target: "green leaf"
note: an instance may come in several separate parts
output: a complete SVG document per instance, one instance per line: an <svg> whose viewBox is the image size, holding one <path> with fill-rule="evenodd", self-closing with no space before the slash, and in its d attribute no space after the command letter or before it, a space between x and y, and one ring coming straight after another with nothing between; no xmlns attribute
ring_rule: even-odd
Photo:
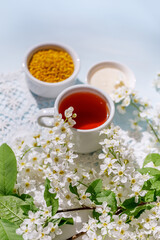
<svg viewBox="0 0 160 240"><path fill-rule="evenodd" d="M19 227L13 223L9 222L9 221L4 219L0 219L0 240L23 240L22 236L16 234L16 229Z"/></svg>
<svg viewBox="0 0 160 240"><path fill-rule="evenodd" d="M147 180L148 181L144 182L144 184L142 188L142 190L150 190L152 185L151 181L149 180L151 179Z"/></svg>
<svg viewBox="0 0 160 240"><path fill-rule="evenodd" d="M145 168L139 169L138 171L142 174L147 174L147 173L151 176L160 175L160 171L154 168L151 168L147 167Z"/></svg>
<svg viewBox="0 0 160 240"><path fill-rule="evenodd" d="M144 205L138 206L131 210L127 210L122 213L124 213L128 215L129 216L134 216L135 218L139 218L139 217L145 210L149 210L153 208L155 205L148 204Z"/></svg>
<svg viewBox="0 0 160 240"><path fill-rule="evenodd" d="M107 202L108 206L110 207L113 212L115 212L117 209L117 203L115 193L110 190L103 190L102 192L98 193L97 192L96 199L99 204L102 204L103 202Z"/></svg>
<svg viewBox="0 0 160 240"><path fill-rule="evenodd" d="M142 189L145 190L156 190L155 196L159 196L157 195L158 193L159 190L160 192L160 175L158 175L160 174L156 175L151 178L145 182Z"/></svg>
<svg viewBox="0 0 160 240"><path fill-rule="evenodd" d="M91 194L91 199L94 200L97 193L100 193L102 189L102 179L97 179L91 183L87 189L86 192Z"/></svg>
<svg viewBox="0 0 160 240"><path fill-rule="evenodd" d="M72 186L72 184L70 182L69 188L71 192L72 193L78 196L79 199L79 196L78 191L76 186Z"/></svg>
<svg viewBox="0 0 160 240"><path fill-rule="evenodd" d="M149 179L151 184L150 189L154 189L158 191L159 189L160 191L160 175L155 175L153 178Z"/></svg>
<svg viewBox="0 0 160 240"><path fill-rule="evenodd" d="M93 217L98 220L100 219L98 218L102 215L101 214L95 211L95 208L93 211Z"/></svg>
<svg viewBox="0 0 160 240"><path fill-rule="evenodd" d="M9 221L18 225L19 225L23 222L24 218L23 212L20 206L24 204L24 201L16 197L12 196L0 196L0 218L5 219Z"/></svg>
<svg viewBox="0 0 160 240"><path fill-rule="evenodd" d="M55 224L58 224L58 226L61 226L65 224L73 225L74 223L73 218L66 218L62 217L60 218L56 218L49 220L49 222L51 222ZM48 221L47 223L46 225L45 223L45 228L48 224Z"/></svg>
<svg viewBox="0 0 160 240"><path fill-rule="evenodd" d="M66 218L62 217L61 219L60 217L60 221L58 225L59 226L61 226L65 224L73 225L74 223L73 218Z"/></svg>
<svg viewBox="0 0 160 240"><path fill-rule="evenodd" d="M16 182L17 174L17 165L15 156L11 148L6 144L2 144L0 147L0 195L8 195L13 193L14 186Z"/></svg>
<svg viewBox="0 0 160 240"><path fill-rule="evenodd" d="M21 205L21 209L22 209L25 215L28 215L29 210L30 211L34 212L38 211L38 208L35 206L33 197L28 194L23 194L20 196L18 197L23 200L25 205Z"/></svg>
<svg viewBox="0 0 160 240"><path fill-rule="evenodd" d="M56 200L56 193L51 193L49 192L50 186L50 180L47 178L46 177L45 184L44 199L45 199L47 207L52 206L52 216L54 216L57 212L59 206L59 202L57 198Z"/></svg>
<svg viewBox="0 0 160 240"><path fill-rule="evenodd" d="M144 202L152 202L156 201L156 199L155 190L152 190L148 191L144 197Z"/></svg>
<svg viewBox="0 0 160 240"><path fill-rule="evenodd" d="M144 161L143 166L143 167L149 163L149 162L153 162L155 166L160 166L160 154L154 153L150 153L152 154L148 154Z"/></svg>
<svg viewBox="0 0 160 240"><path fill-rule="evenodd" d="M138 206L139 202L137 204L135 201L135 197L131 197L133 198L126 199L121 205L123 208L128 209L130 210L136 208L134 207Z"/></svg>

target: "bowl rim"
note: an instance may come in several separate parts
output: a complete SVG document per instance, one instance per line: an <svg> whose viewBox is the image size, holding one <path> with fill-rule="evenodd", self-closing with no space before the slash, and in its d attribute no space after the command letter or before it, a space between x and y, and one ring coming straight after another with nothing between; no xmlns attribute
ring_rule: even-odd
<svg viewBox="0 0 160 240"><path fill-rule="evenodd" d="M73 48L65 44L57 42L50 42L46 43L42 43L35 45L28 50L25 56L24 61L22 64L22 67L24 71L30 79L31 80L39 85L46 86L60 86L72 81L77 75L80 69L80 59L78 55ZM53 48L62 49L67 52L69 53L69 54L72 58L74 65L74 70L72 74L68 78L63 80L63 81L55 83L51 83L42 81L34 77L30 72L28 68L28 61L34 53L41 49L49 49L49 47Z"/></svg>

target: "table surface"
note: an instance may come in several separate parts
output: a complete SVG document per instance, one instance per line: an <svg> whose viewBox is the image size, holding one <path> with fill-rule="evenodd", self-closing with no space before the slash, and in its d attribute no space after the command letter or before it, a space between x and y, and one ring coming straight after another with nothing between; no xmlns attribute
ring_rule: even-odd
<svg viewBox="0 0 160 240"><path fill-rule="evenodd" d="M157 74L160 70L160 14L159 15L160 4L160 0L136 0L132 1L124 0L83 0L79 1L67 0L48 0L44 1L40 0L23 0L25 1L15 0L11 3L9 0L1 1L0 28L0 73L14 72L20 69L27 50L38 43L47 42L61 42L71 46L76 50L81 60L81 69L78 76L79 80L85 82L86 75L90 67L96 63L102 61L117 61L126 65L131 68L135 75L137 81L136 88L142 96L149 98L154 103L158 102L159 96L152 87L152 83Z"/></svg>

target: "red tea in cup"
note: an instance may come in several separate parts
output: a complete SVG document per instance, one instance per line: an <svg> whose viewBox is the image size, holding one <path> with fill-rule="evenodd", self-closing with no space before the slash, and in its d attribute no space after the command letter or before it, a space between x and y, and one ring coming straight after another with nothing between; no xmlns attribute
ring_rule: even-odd
<svg viewBox="0 0 160 240"><path fill-rule="evenodd" d="M64 112L67 109L72 106L74 109L74 113L78 114L77 115L75 119L76 123L73 127L77 129L87 130L99 127L101 125L106 122L106 121L109 117L110 113L106 100L97 94L90 92L85 91L81 91L79 92L75 92L70 94L65 97L60 101L58 110L62 115L63 119L65 119Z"/></svg>

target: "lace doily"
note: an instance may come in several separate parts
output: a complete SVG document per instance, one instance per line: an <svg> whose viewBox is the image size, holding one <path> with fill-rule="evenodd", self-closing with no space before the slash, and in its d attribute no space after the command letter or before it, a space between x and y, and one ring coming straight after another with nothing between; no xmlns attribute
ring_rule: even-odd
<svg viewBox="0 0 160 240"><path fill-rule="evenodd" d="M43 108L52 107L54 106L54 99L43 98L33 94L28 88L27 84L25 80L25 75L23 71L19 70L18 72L7 74L6 75L2 74L0 76L0 144L5 142L9 144L13 141L13 139L19 135L23 135L24 136L30 132L36 131L41 128L37 122L36 116L39 110ZM128 137L125 131L127 141L130 142L132 141L132 145L136 150L137 156L137 161L139 165L141 158L142 160L142 151L145 157L146 147L144 143L148 141L149 137L144 136L141 141L137 142L133 138L132 140ZM86 163L95 168L98 164L98 157L99 151L95 152L97 153L80 155L78 160ZM122 120L119 115L117 118L115 115L115 123L121 125ZM143 142L143 144L140 143Z"/></svg>
<svg viewBox="0 0 160 240"><path fill-rule="evenodd" d="M35 130L39 127L36 121L36 114L38 113L39 109L49 107L53 107L54 103L54 99L47 99L37 96L30 92L26 83L25 78L24 72L21 70L17 72L5 75L0 75L0 143L6 142L16 133L29 129Z"/></svg>

